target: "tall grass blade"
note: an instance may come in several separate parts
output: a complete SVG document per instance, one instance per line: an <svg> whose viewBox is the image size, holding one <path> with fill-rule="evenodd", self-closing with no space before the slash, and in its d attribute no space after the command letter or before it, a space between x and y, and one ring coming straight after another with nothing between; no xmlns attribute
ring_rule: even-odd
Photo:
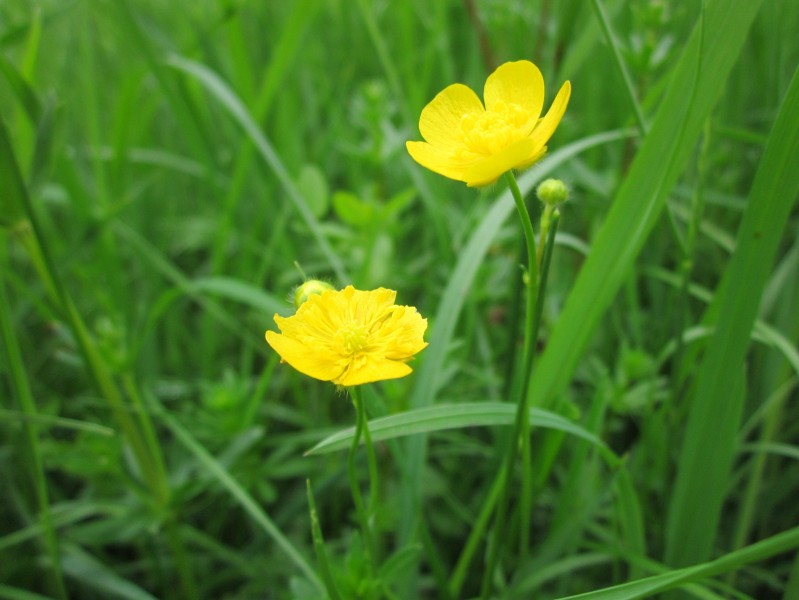
<svg viewBox="0 0 799 600"><path fill-rule="evenodd" d="M297 567L320 592L324 590L323 586L313 569L306 559L280 530L274 522L258 504L208 451L175 419L159 406L156 414L161 419L180 442L185 447L194 455L204 469L218 481L233 497L242 508L284 552L287 559Z"/></svg>
<svg viewBox="0 0 799 600"><path fill-rule="evenodd" d="M531 389L533 403L546 406L557 402L558 396L566 387L597 325L620 288L641 248L658 219L669 193L688 160L705 121L719 96L761 2L731 3L717 0L708 2L704 15L704 25L700 22L687 42L681 58L672 75L669 89L607 217L553 330L534 374Z"/></svg>
<svg viewBox="0 0 799 600"><path fill-rule="evenodd" d="M228 113L239 125L253 142L264 161L271 168L287 195L306 224L339 280L344 283L348 281L343 263L330 245L306 200L302 195L269 141L259 128L242 102L224 81L214 72L207 67L195 61L176 56L169 59L169 64L193 77L225 108Z"/></svg>
<svg viewBox="0 0 799 600"><path fill-rule="evenodd" d="M746 565L765 560L771 557L799 547L799 528L793 528L712 561L694 566L676 570L624 584L586 593L559 598L558 600L632 600L648 597L693 582L736 570Z"/></svg>
<svg viewBox="0 0 799 600"><path fill-rule="evenodd" d="M513 424L516 408L512 403L487 402L463 404L439 405L414 410L369 421L369 429L373 442L401 437L469 427L504 426ZM565 432L592 443L601 451L610 464L615 464L619 461L606 445L594 435L577 424L555 413L534 408L529 412L529 419L532 426L548 428ZM355 429L351 427L329 436L307 451L306 455L320 454L345 449L352 440Z"/></svg>
<svg viewBox="0 0 799 600"><path fill-rule="evenodd" d="M787 218L799 194L799 180L796 176L795 161L799 151L799 69L793 78L774 125L756 175L739 231L736 249L714 300L717 317L715 332L700 366L694 387L674 494L671 501L667 533L666 561L670 564L680 566L706 559L711 554L735 450L744 397L730 392L741 369L750 343L750 335Z"/></svg>

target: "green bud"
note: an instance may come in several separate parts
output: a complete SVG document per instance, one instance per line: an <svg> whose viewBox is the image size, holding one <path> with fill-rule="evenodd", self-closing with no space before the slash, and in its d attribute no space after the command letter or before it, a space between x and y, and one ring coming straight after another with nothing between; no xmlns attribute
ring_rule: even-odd
<svg viewBox="0 0 799 600"><path fill-rule="evenodd" d="M320 294L327 291L336 289L330 284L320 280L308 280L296 288L294 294L294 304L297 309L313 294Z"/></svg>
<svg viewBox="0 0 799 600"><path fill-rule="evenodd" d="M548 205L553 206L566 201L568 196L568 190L565 184L561 180L552 178L546 180L539 184L536 192L539 200Z"/></svg>

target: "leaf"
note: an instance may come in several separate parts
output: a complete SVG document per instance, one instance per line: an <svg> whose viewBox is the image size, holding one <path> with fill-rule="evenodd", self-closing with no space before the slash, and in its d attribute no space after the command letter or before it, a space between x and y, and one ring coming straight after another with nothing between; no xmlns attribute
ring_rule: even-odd
<svg viewBox="0 0 799 600"><path fill-rule="evenodd" d="M739 230L735 250L709 311L710 326L715 321L715 331L699 366L691 400L676 482L670 506L667 531L666 560L670 564L679 566L706 559L712 550L736 450L745 394L736 392L735 386L747 352L760 303L790 211L799 196L799 180L796 176L795 161L799 151L799 68L794 75L774 124L756 174Z"/></svg>
<svg viewBox="0 0 799 600"><path fill-rule="evenodd" d="M409 411L369 421L369 431L373 441L378 441L418 434L470 427L480 427L500 425L505 426L512 425L515 417L516 405L510 403L494 402L482 403L442 404ZM607 461L614 465L618 460L613 453L600 439L577 424L557 414L535 408L530 410L530 426L560 430L588 441L598 447ZM329 436L307 451L306 455L320 454L348 448L354 434L354 426Z"/></svg>
<svg viewBox="0 0 799 600"><path fill-rule="evenodd" d="M793 549L799 546L799 528L793 528L712 561L694 566L676 570L611 587L586 593L559 598L558 600L633 600L650 596L685 584L732 571L748 564L764 560L773 556Z"/></svg>
<svg viewBox="0 0 799 600"><path fill-rule="evenodd" d="M286 194L306 224L339 280L348 281L342 261L332 248L324 234L318 220L290 177L282 161L243 103L219 75L201 63L181 57L172 56L167 63L195 78L222 106L239 125L254 144L260 155L278 179Z"/></svg>
<svg viewBox="0 0 799 600"><path fill-rule="evenodd" d="M313 215L318 219L322 217L327 213L329 202L329 192L327 182L321 170L314 165L303 165L296 183L299 192L305 199Z"/></svg>
<svg viewBox="0 0 799 600"><path fill-rule="evenodd" d="M674 70L668 90L623 184L581 270L535 370L530 387L533 404L551 407L568 385L580 359L602 317L616 295L665 205L668 195L688 160L704 124L724 86L725 81L740 51L761 1L730 3L725 0L707 2L705 15L686 44L681 58Z"/></svg>
<svg viewBox="0 0 799 600"><path fill-rule="evenodd" d="M355 194L345 191L336 191L333 196L333 206L336 213L340 220L353 227L360 229L364 228L370 224L374 217L374 208L369 204L359 199Z"/></svg>
<svg viewBox="0 0 799 600"><path fill-rule="evenodd" d="M247 305L270 316L276 313L283 313L291 307L287 302L274 296L247 282L228 277L219 276L191 280L189 285L194 292L215 295Z"/></svg>

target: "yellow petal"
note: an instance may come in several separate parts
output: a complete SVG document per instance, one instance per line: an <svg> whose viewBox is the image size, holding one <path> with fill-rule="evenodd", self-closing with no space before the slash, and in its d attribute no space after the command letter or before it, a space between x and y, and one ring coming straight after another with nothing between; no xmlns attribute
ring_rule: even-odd
<svg viewBox="0 0 799 600"><path fill-rule="evenodd" d="M481 187L492 183L506 172L529 162L540 149L532 138L525 138L512 144L496 154L485 158L469 166L465 171L463 180L470 187Z"/></svg>
<svg viewBox="0 0 799 600"><path fill-rule="evenodd" d="M484 97L486 109L490 111L501 111L504 104L514 104L525 110L529 115L530 121L537 120L540 116L544 100L544 79L539 69L530 61L524 60L502 64L487 78L484 88Z"/></svg>
<svg viewBox="0 0 799 600"><path fill-rule="evenodd" d="M280 356L282 360L289 364L298 371L313 378L325 381L333 380L340 375L345 365L334 355L328 352L315 352L314 349L284 335L271 331L267 331L265 336L268 343Z"/></svg>
<svg viewBox="0 0 799 600"><path fill-rule="evenodd" d="M561 88L547 113L535 127L530 136L530 139L534 140L536 146L541 146L545 145L558 126L565 112L569 101L571 89L570 82L566 81Z"/></svg>
<svg viewBox="0 0 799 600"><path fill-rule="evenodd" d="M365 356L353 363L340 378L333 382L346 387L378 381L403 377L411 373L412 369L408 365L403 362L395 361L377 357Z"/></svg>
<svg viewBox="0 0 799 600"><path fill-rule="evenodd" d="M448 152L437 148L425 142L409 141L406 144L406 148L413 159L422 166L436 173L455 180L463 181L463 165L453 160Z"/></svg>
<svg viewBox="0 0 799 600"><path fill-rule="evenodd" d="M424 139L429 143L439 148L453 150L462 146L463 140L461 129L462 118L466 115L485 112L480 100L472 90L463 84L453 84L444 89L422 110L419 123L419 129Z"/></svg>

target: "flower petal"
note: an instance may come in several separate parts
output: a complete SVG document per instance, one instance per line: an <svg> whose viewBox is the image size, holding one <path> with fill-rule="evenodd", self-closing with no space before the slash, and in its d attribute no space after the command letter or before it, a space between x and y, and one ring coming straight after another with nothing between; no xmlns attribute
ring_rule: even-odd
<svg viewBox="0 0 799 600"><path fill-rule="evenodd" d="M451 151L462 146L461 120L466 115L484 112L484 108L480 100L473 90L462 84L453 84L441 91L421 112L419 123L419 129L424 139L434 146Z"/></svg>
<svg viewBox="0 0 799 600"><path fill-rule="evenodd" d="M345 366L337 355L327 352L315 352L313 348L286 336L268 330L265 335L267 343L280 355L281 359L289 364L299 372L314 378L325 381L333 380L341 374Z"/></svg>
<svg viewBox="0 0 799 600"><path fill-rule="evenodd" d="M487 111L502 111L505 104L514 104L526 111L532 123L539 118L543 107L544 97L544 80L539 68L530 61L523 60L514 62L509 62L500 66L487 78L484 88L484 98Z"/></svg>
<svg viewBox="0 0 799 600"><path fill-rule="evenodd" d="M529 163L541 149L534 140L528 137L511 144L500 152L479 161L471 165L465 170L463 179L469 187L479 187L491 184L507 171Z"/></svg>
<svg viewBox="0 0 799 600"><path fill-rule="evenodd" d="M530 139L534 140L537 146L541 146L545 145L558 126L564 114L569 102L571 90L570 82L566 81L562 86L547 113L535 127L530 135Z"/></svg>
<svg viewBox="0 0 799 600"><path fill-rule="evenodd" d="M452 159L448 151L441 150L426 142L408 141L406 144L406 148L413 159L422 166L436 173L455 180L463 181L463 177L464 165Z"/></svg>
<svg viewBox="0 0 799 600"><path fill-rule="evenodd" d="M412 373L412 369L404 362L391 360L379 357L369 356L364 356L353 362L340 378L333 382L346 387L384 380L400 378Z"/></svg>

